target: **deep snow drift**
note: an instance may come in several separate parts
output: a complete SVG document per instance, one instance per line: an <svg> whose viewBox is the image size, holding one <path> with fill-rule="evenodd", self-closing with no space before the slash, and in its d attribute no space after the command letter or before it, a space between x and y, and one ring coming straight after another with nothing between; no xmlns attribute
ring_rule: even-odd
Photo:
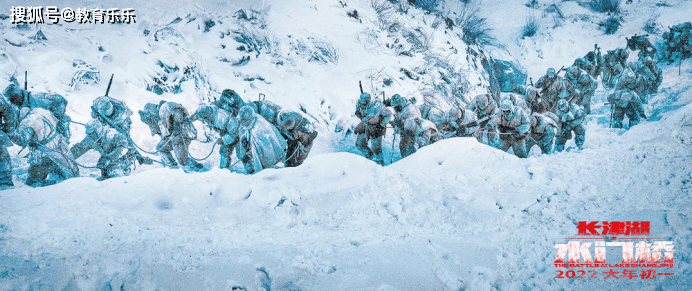
<svg viewBox="0 0 692 291"><path fill-rule="evenodd" d="M147 102L163 99L181 102L192 110L228 86L236 89L247 100L262 92L282 105L298 111L301 105L319 121L320 137L305 164L296 168L269 169L252 176L217 169L195 174L152 166L139 168L132 176L97 182L92 171L57 185L37 189L22 186L27 162L22 157L14 160L17 188L0 192L0 289L129 290L259 290L423 290L612 289L679 290L691 287L692 201L689 195L692 178L692 88L687 83L692 75L692 61L683 62L681 68L665 67L661 89L645 108L651 119L629 130L607 128L610 114L602 87L594 98L594 115L588 118L585 149L544 156L534 151L529 159L520 159L464 137L442 141L401 160L388 143L384 153L396 162L383 168L353 153L353 136L335 130L356 123L352 113L358 92L357 81L362 78L365 89L381 91L385 86L369 82L368 75L392 76L395 84L385 92L421 97L422 88L438 78L439 70L415 83L398 70L427 66L430 55L412 48L413 57L399 55L385 45L394 40L378 28L380 23L369 1L349 1L345 7L337 1L268 1L252 6L261 10L269 5L267 27L259 30L277 39L270 52L252 53L248 64L233 67L227 61L240 61L246 54L234 49L239 45L231 35L240 25L231 15L243 5L211 2L157 10L154 4L135 6L141 17L138 24L113 27L41 26L48 39L43 43L28 43L27 32L10 28L9 21L1 22L3 62L1 82L5 82L14 71L30 70L31 90L49 90L63 94L71 101L67 112L77 121L88 121L90 101L105 90L104 78L116 73L111 95L124 100L136 111ZM675 243L675 275L650 279L555 279L555 244L575 235L577 221L651 221L651 237L670 239ZM620 35L602 36L591 23L575 21L525 40L516 39L517 31L500 25L497 17L525 9L522 2L489 1L483 9L499 28L498 37L536 80L549 66L569 65L593 46L592 40L577 46L560 42L574 31L603 38L604 50L624 46L624 36L641 26L637 16L629 13ZM483 71L466 58L465 45L442 26L431 28L434 17L412 8L400 20L414 30L420 26L434 36L431 48L439 55L451 54L450 45L460 52L454 70L466 70L472 83L464 95L467 99L488 86ZM181 86L182 93L157 95L144 89L163 71L157 61L197 69ZM101 83L70 88L74 58L99 65ZM314 62L308 53L326 42L338 50L337 63ZM151 149L157 142L135 115L132 136L141 146ZM688 0L661 7L661 21L673 21L683 11L690 11ZM565 11L599 17L568 0ZM201 158L211 146L193 142L193 154ZM142 30L162 31L164 42L142 35ZM656 3L644 1L627 11L647 9ZM352 9L358 9L362 23L345 15ZM73 143L83 137L83 129L74 126ZM214 154L204 165L216 168L219 154ZM101 7L93 1L63 5ZM94 155L79 159L86 164L95 164ZM204 33L206 19L218 22ZM130 4L108 3L123 9ZM546 48L538 53L532 47Z"/></svg>

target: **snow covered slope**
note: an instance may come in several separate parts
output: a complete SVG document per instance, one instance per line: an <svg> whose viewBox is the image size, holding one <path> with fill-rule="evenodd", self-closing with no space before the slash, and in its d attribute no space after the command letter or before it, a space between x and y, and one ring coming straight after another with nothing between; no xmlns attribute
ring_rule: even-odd
<svg viewBox="0 0 692 291"><path fill-rule="evenodd" d="M424 31L432 37L430 49L442 57L457 49L459 57L446 59L456 71L465 71L470 83L464 96L469 97L488 86L475 60L466 60L466 46L442 25L433 28L434 17L412 8L398 22L409 30L395 30L390 38L383 30L369 1L266 1L250 4L204 1L157 8L161 3L135 5L140 17L137 24L110 26L42 26L47 42L29 44L29 31L11 29L8 21L0 22L2 37L24 45L19 47L2 41L1 88L14 70L29 70L31 89L59 92L70 100L68 111L74 120L88 121L90 101L105 90L105 79L115 72L111 96L122 98L134 109L161 99L181 102L191 109L229 86L249 100L264 92L268 98L296 111L302 106L320 122L320 137L305 164L297 168L269 169L252 176L217 169L195 174L152 166L140 168L131 176L99 182L92 177L73 178L57 185L37 189L21 186L0 193L0 289L121 290L456 290L645 289L683 290L692 286L691 258L692 232L690 187L692 179L692 88L687 82L692 76L692 62L683 62L679 76L677 67L665 67L663 85L646 109L651 119L629 130L607 128L610 115L602 88L594 99L594 116L588 120L585 149L544 156L534 152L525 160L467 139L457 138L436 143L401 161L388 145L385 153L396 162L384 168L352 153L353 136L335 132L336 127L349 126L361 79L366 90L382 91L384 78L393 78L386 94L401 93L419 97L438 82L441 64L400 37L402 31ZM652 237L671 239L675 245L675 275L654 280L555 279L555 244L575 235L577 221L651 220ZM629 14L620 34L603 37L589 21L575 20L526 40L516 40L516 24L525 1L487 1L482 11L499 29L497 37L508 46L506 53L516 57L536 80L548 66L568 65L592 47L594 41L569 43L562 41L578 32L596 38L605 50L624 45L624 37L640 28L641 18ZM157 95L144 89L164 71L157 62L194 71L181 86L182 93ZM99 66L102 83L70 89L74 58ZM268 45L259 54L239 51L232 35L241 30L267 35ZM157 141L135 117L134 138L144 148L153 148ZM660 8L662 22L690 10L687 0ZM234 13L240 9L262 11L257 19L240 21ZM399 70L419 67L429 72L414 82ZM398 36L412 56L401 55L389 47ZM199 157L209 152L210 146L193 142L192 153ZM100 7L95 1L64 3L64 7ZM331 56L329 46L338 51L338 59L327 63L311 59ZM571 0L559 4L596 18ZM17 174L26 170L24 159L13 160ZM74 126L73 143L83 137L83 129ZM355 8L363 22L345 16ZM646 9L652 2L643 1L630 9ZM231 66L248 55L251 60L244 65ZM109 2L109 7L130 7L127 3ZM94 156L84 156L82 163L95 164ZM217 160L208 160L206 166L217 166Z"/></svg>

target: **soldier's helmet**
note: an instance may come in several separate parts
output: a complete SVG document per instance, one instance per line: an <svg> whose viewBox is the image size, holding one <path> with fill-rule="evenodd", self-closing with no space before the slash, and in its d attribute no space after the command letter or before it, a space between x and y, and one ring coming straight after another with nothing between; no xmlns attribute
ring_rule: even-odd
<svg viewBox="0 0 692 291"><path fill-rule="evenodd" d="M636 81L636 77L635 73L631 71L627 71L622 78L625 83L631 83L635 81Z"/></svg>
<svg viewBox="0 0 692 291"><path fill-rule="evenodd" d="M416 118L409 118L404 121L404 123L403 128L406 133L411 134L415 134L417 130L417 123L415 119Z"/></svg>
<svg viewBox="0 0 692 291"><path fill-rule="evenodd" d="M504 116L504 117L509 119L513 114L514 112L514 106L510 100L508 99L506 99L502 101L501 107L502 113Z"/></svg>
<svg viewBox="0 0 692 291"><path fill-rule="evenodd" d="M591 52L588 52L586 56L587 60L588 60L592 62L595 60L595 53L593 51L589 51Z"/></svg>
<svg viewBox="0 0 692 291"><path fill-rule="evenodd" d="M555 77L556 73L555 69L553 68L549 68L548 70L547 68L546 75L550 78L551 78Z"/></svg>
<svg viewBox="0 0 692 291"><path fill-rule="evenodd" d="M160 118L158 114L159 112L159 105L157 104L151 103L147 103L144 107L144 109L139 111L140 117L142 122L148 125L152 126L157 124Z"/></svg>
<svg viewBox="0 0 692 291"><path fill-rule="evenodd" d="M9 101L13 104L19 106L21 106L24 102L25 96L25 92L17 85L13 83L12 83L4 90L4 94L9 97Z"/></svg>
<svg viewBox="0 0 692 291"><path fill-rule="evenodd" d="M398 94L395 94L392 98L391 102L391 106L397 111L401 111L406 104L406 102L405 98L404 98Z"/></svg>
<svg viewBox="0 0 692 291"><path fill-rule="evenodd" d="M558 103L558 109L563 112L565 112L569 109L569 105L567 101L563 99L561 99Z"/></svg>
<svg viewBox="0 0 692 291"><path fill-rule="evenodd" d="M245 105L247 106L242 107L240 110L238 115L241 122L241 123L248 124L254 119L254 115L255 113L251 106Z"/></svg>
<svg viewBox="0 0 692 291"><path fill-rule="evenodd" d="M213 116L214 114L213 109L214 107L205 104L200 106L194 114L190 117L191 121L202 120L202 121L211 122L213 121Z"/></svg>
<svg viewBox="0 0 692 291"><path fill-rule="evenodd" d="M369 93L365 92L360 95L358 102L359 105L364 106L370 103L371 99L371 97Z"/></svg>
<svg viewBox="0 0 692 291"><path fill-rule="evenodd" d="M536 88L532 86L528 86L526 90L526 96L528 101L534 102L537 100L538 96L538 92Z"/></svg>
<svg viewBox="0 0 692 291"><path fill-rule="evenodd" d="M459 108L455 107L452 107L449 112L449 117L451 120L460 119L462 116L462 112Z"/></svg>
<svg viewBox="0 0 692 291"><path fill-rule="evenodd" d="M240 96L233 90L231 89L226 89L222 91L222 98L226 100L230 105L234 104L236 98Z"/></svg>
<svg viewBox="0 0 692 291"><path fill-rule="evenodd" d="M112 103L110 101L106 100L99 100L99 101L96 105L96 110L102 115L108 117L112 116L114 112L114 108Z"/></svg>
<svg viewBox="0 0 692 291"><path fill-rule="evenodd" d="M291 118L287 118L288 116L287 114L283 113L277 117L278 119L278 123L281 131L288 131L294 128L295 126L295 120Z"/></svg>
<svg viewBox="0 0 692 291"><path fill-rule="evenodd" d="M581 58L577 58L576 60L575 58L574 65L580 67L585 65L585 61Z"/></svg>
<svg viewBox="0 0 692 291"><path fill-rule="evenodd" d="M623 69L622 65L618 63L619 64L617 64L613 67L613 71L616 75L619 74L623 71Z"/></svg>
<svg viewBox="0 0 692 291"><path fill-rule="evenodd" d="M103 129L103 125L98 120L94 119L93 119L87 123L86 126L86 134L88 135L92 134L95 135L99 135Z"/></svg>
<svg viewBox="0 0 692 291"><path fill-rule="evenodd" d="M629 58L629 53L627 49L620 49L619 52L619 57L623 60L627 60L628 56Z"/></svg>
<svg viewBox="0 0 692 291"><path fill-rule="evenodd" d="M476 97L476 103L477 107L481 110L485 110L485 109L488 105L489 100L488 96L485 96L488 94L481 94Z"/></svg>

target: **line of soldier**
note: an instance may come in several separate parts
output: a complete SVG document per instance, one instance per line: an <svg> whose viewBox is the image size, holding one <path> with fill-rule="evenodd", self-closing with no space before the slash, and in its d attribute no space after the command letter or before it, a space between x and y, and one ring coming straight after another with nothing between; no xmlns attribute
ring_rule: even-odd
<svg viewBox="0 0 692 291"><path fill-rule="evenodd" d="M62 95L31 92L18 86L15 81L6 88L0 99L0 189L13 186L11 158L7 149L14 144L29 149L29 169L25 184L33 187L50 185L79 175L79 164L75 161L92 148L101 154L96 166L101 172L99 180L128 175L136 163L151 164L156 161L142 155L130 136L132 111L124 102L105 95L95 99L91 108L92 120L85 124L87 137L70 147L69 142L70 134L69 123L73 122L65 112L67 101ZM220 168L231 168L231 154L235 148L238 160L242 162L247 173L252 174L282 162L288 167L300 166L308 155L317 132L310 121L297 112L282 109L271 101L263 100L245 103L235 91L226 88L218 101L202 105L192 115L179 103L163 101L156 103L147 103L139 113L141 119L150 129L152 136L159 135L161 139L154 152L146 153L162 155L163 159L160 163L167 167L177 168L181 166L187 171L200 171L205 168L191 156L188 149L190 142L198 136L192 121L200 120L221 136L214 142L220 145Z"/></svg>
<svg viewBox="0 0 692 291"><path fill-rule="evenodd" d="M586 131L584 125L585 117L591 113L591 100L598 86L597 78L602 74L602 83L605 88L614 90L607 96L611 107L611 127L622 128L623 116L628 115L630 127L636 125L641 118L646 118L642 104L646 103L650 94L656 93L662 81L662 70L654 63L648 50L644 47L637 62L626 62L630 52L625 48L613 50L601 57L600 49L596 45L594 50L579 58L567 70L550 68L535 84L515 88L514 92L503 92L498 100L487 94L476 95L466 106L458 104L444 113L429 105L415 106L415 99L408 99L396 94L389 100L372 99L369 93L362 93L357 103L355 115L361 120L354 130L357 135L356 146L368 158L383 165L382 142L388 124L392 125L396 135L400 136L399 147L402 158L410 155L419 148L445 138L473 136L480 141L507 152L511 147L515 155L522 158L526 157L534 145L538 145L544 155L555 151L563 151L566 143L574 136L576 146L579 150L583 149ZM558 74L564 70L564 77Z"/></svg>
<svg viewBox="0 0 692 291"><path fill-rule="evenodd" d="M518 86L514 92L502 93L498 100L489 94L479 94L466 106L459 104L444 112L430 105L415 106L415 101L396 94L389 100L381 101L363 92L357 102L355 115L362 121L355 127L356 146L368 158L383 165L382 140L390 123L399 137L399 149L402 157L407 157L420 148L445 138L473 136L480 141L507 152L511 147L515 155L524 158L535 144L545 154L564 150L565 143L574 136L576 146L582 150L585 138L584 118L590 113L591 99L597 87L596 78L602 74L603 87L615 90L607 96L611 106L611 126L620 128L625 115L629 118L630 127L636 125L644 114L642 103L646 103L650 94L655 93L662 80L662 70L646 55L637 62L626 62L629 54L626 48L613 50L601 57L597 47L565 70L564 78L552 68L533 85ZM101 170L101 179L128 175L135 163L150 164L155 161L143 156L130 136L132 110L123 102L106 95L94 99L92 107L92 120L86 124L86 138L69 148L70 118L64 113L68 101L58 94L36 93L20 88L15 80L4 91L4 97L0 99L0 142L0 187L12 187L11 160L7 148L14 143L30 150L27 186L49 185L79 175L77 159L92 148L101 154L96 167ZM254 173L282 162L289 167L300 165L308 155L317 132L308 119L298 112L283 110L273 102L266 100L246 102L233 90L225 89L219 100L201 106L191 116L181 104L171 102L147 103L139 113L141 119L150 129L152 136L161 136L155 152L163 157L161 164L168 167L182 167L187 171L201 171L204 167L188 153L189 143L198 136L192 121L199 120L220 135L215 143L220 145L220 168L231 168L231 154L235 148L238 161L242 162L247 173Z"/></svg>

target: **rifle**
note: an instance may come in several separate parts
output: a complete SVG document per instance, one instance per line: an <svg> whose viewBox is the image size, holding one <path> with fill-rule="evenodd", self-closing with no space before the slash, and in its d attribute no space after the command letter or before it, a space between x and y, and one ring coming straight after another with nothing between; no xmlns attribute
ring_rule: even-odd
<svg viewBox="0 0 692 291"><path fill-rule="evenodd" d="M531 77L529 78L530 80L530 85L533 87L535 87Z"/></svg>
<svg viewBox="0 0 692 291"><path fill-rule="evenodd" d="M110 78L110 80L108 84L106 92L104 96L108 96L111 86L113 80L114 74L112 74Z"/></svg>
<svg viewBox="0 0 692 291"><path fill-rule="evenodd" d="M460 124L459 127L462 128L468 128L468 127L480 125L480 123L482 123L488 121L491 117L492 116L489 116L473 121L463 124ZM446 134L452 134L452 136L457 133L454 131ZM450 136L446 136L447 139Z"/></svg>
<svg viewBox="0 0 692 291"><path fill-rule="evenodd" d="M359 79L359 86L361 94L365 93L364 92L362 87L362 83Z"/></svg>
<svg viewBox="0 0 692 291"><path fill-rule="evenodd" d="M25 73L25 77L24 90L26 91L28 90L28 86L27 75L28 74L26 70Z"/></svg>
<svg viewBox="0 0 692 291"><path fill-rule="evenodd" d="M556 76L557 75L566 68L565 67L564 65L556 72Z"/></svg>
<svg viewBox="0 0 692 291"><path fill-rule="evenodd" d="M489 116L473 121L463 124L458 125L461 127L467 127L479 125L479 124L484 122L490 119L491 117L492 116Z"/></svg>

